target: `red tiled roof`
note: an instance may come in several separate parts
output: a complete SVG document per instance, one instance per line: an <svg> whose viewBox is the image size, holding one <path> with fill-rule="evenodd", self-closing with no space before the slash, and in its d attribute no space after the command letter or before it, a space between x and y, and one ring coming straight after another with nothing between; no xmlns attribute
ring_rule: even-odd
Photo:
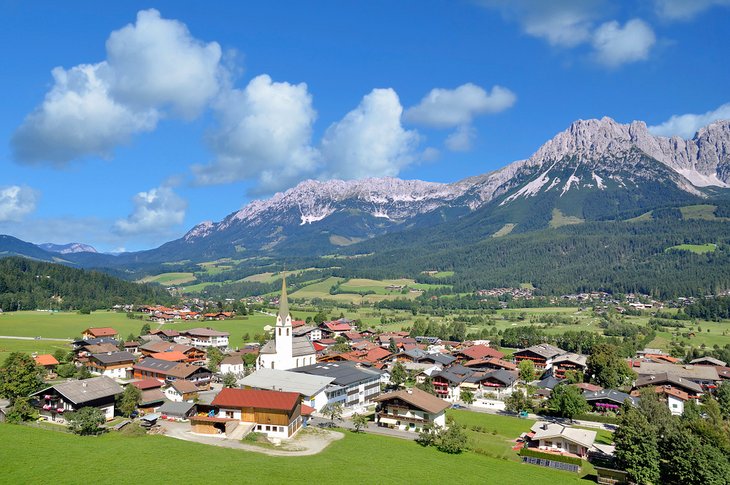
<svg viewBox="0 0 730 485"><path fill-rule="evenodd" d="M85 330L84 333L88 333L96 337L113 336L119 334L116 330L110 327L93 327Z"/></svg>
<svg viewBox="0 0 730 485"><path fill-rule="evenodd" d="M187 361L187 356L183 353L179 351L171 351L169 352L163 352L151 354L150 358L151 357L156 359L168 361L173 362L180 362Z"/></svg>
<svg viewBox="0 0 730 485"><path fill-rule="evenodd" d="M321 339L316 342L320 342L318 343L325 345L333 345L337 343L335 339L328 338L326 339Z"/></svg>
<svg viewBox="0 0 730 485"><path fill-rule="evenodd" d="M322 351L323 350L327 348L327 346L325 345L323 345L317 342L313 342L313 346L314 346L316 352Z"/></svg>
<svg viewBox="0 0 730 485"><path fill-rule="evenodd" d="M285 392L265 390L241 389L225 388L214 399L210 405L231 408L243 408L247 407L282 410L289 411L294 409L299 401L299 393L293 392Z"/></svg>
<svg viewBox="0 0 730 485"><path fill-rule="evenodd" d="M58 365L59 363L53 355L49 354L42 354L34 357L35 362L39 365L44 366L54 365Z"/></svg>
<svg viewBox="0 0 730 485"><path fill-rule="evenodd" d="M307 405L303 404L302 403L301 410L301 414L304 416L311 416L316 410L316 409Z"/></svg>
<svg viewBox="0 0 730 485"><path fill-rule="evenodd" d="M306 322L302 320L294 320L290 323L292 323L292 327L295 328L303 326L307 323Z"/></svg>
<svg viewBox="0 0 730 485"><path fill-rule="evenodd" d="M134 382L131 382L131 384L141 390L144 390L162 387L162 383L156 379L146 379Z"/></svg>
<svg viewBox="0 0 730 485"><path fill-rule="evenodd" d="M485 345L475 345L462 350L458 353L466 356L471 359L482 359L486 357L491 357L499 359L505 356L503 353L497 350L492 348Z"/></svg>
<svg viewBox="0 0 730 485"><path fill-rule="evenodd" d="M348 332L352 330L352 328L349 324L345 323L342 323L335 321L331 322L325 322L324 324L330 331Z"/></svg>

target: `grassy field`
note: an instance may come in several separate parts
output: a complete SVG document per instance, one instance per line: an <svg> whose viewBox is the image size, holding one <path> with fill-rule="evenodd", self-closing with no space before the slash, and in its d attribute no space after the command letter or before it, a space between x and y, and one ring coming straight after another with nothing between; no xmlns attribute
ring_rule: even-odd
<svg viewBox="0 0 730 485"><path fill-rule="evenodd" d="M53 354L56 350L61 349L66 351L70 350L70 346L62 342L56 342L37 340L26 340L6 339L0 338L0 362L4 361L10 352L23 352L29 354L37 353L42 354Z"/></svg>
<svg viewBox="0 0 730 485"><path fill-rule="evenodd" d="M152 282L161 284L165 286L173 286L187 283L195 280L193 273L185 272L172 272L168 273L164 273L153 276L148 276L139 281L145 283Z"/></svg>
<svg viewBox="0 0 730 485"><path fill-rule="evenodd" d="M680 210L684 219L720 220L729 220L726 218L718 218L714 212L717 208L715 205L705 204L699 204L701 205L696 205L681 207Z"/></svg>
<svg viewBox="0 0 730 485"><path fill-rule="evenodd" d="M508 235L509 234L513 231L517 224L511 223L507 223L501 228L493 234L492 235L493 238L496 238Z"/></svg>
<svg viewBox="0 0 730 485"><path fill-rule="evenodd" d="M498 483L506 485L553 483L583 483L578 475L484 456L469 452L458 455L448 455L431 448L423 448L411 441L366 434L346 433L345 438L334 443L317 455L301 457L273 457L258 453L203 445L159 436L127 437L114 432L95 438L0 423L0 461L3 465L0 483L28 483L45 481L52 477L53 483L159 483L162 476L165 482L192 483L204 479L206 483L228 483L234 481L253 483L278 483L315 481L319 484L442 483ZM97 466L82 472L78 464L87 462L92 455ZM161 468L161 463L175 463Z"/></svg>
<svg viewBox="0 0 730 485"><path fill-rule="evenodd" d="M709 243L705 244L683 244L667 248L664 252L673 251L687 251L698 254L703 254L713 252L717 249L717 245L713 243Z"/></svg>
<svg viewBox="0 0 730 485"><path fill-rule="evenodd" d="M549 223L550 228L556 228L561 227L567 225L580 224L586 221L578 217L572 216L567 216L562 213L559 209L553 209L551 221Z"/></svg>
<svg viewBox="0 0 730 485"><path fill-rule="evenodd" d="M449 409L446 414L451 417L458 423L466 427L470 448L483 450L491 456L497 458L518 462L519 458L512 448L515 444L515 440L522 432L528 432L535 421L528 419L522 419L508 416ZM478 426L483 429L478 431L471 428Z"/></svg>

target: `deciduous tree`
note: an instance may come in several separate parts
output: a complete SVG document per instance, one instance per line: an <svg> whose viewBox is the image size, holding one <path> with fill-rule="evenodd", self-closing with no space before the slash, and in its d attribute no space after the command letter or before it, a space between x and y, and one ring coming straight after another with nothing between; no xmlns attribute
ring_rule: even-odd
<svg viewBox="0 0 730 485"><path fill-rule="evenodd" d="M37 391L43 387L43 381L44 369L36 364L33 358L26 354L21 352L12 352L5 360L0 370L0 396L8 398L13 403L17 397L25 397Z"/></svg>

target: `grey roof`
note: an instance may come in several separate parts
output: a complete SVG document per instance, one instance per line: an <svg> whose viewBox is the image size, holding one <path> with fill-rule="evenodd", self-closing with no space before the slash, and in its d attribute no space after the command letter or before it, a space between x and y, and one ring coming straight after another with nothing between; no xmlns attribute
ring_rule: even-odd
<svg viewBox="0 0 730 485"><path fill-rule="evenodd" d="M159 371L166 372L178 365L178 362L174 362L157 359L149 357L144 359L134 366L136 368L140 368Z"/></svg>
<svg viewBox="0 0 730 485"><path fill-rule="evenodd" d="M720 360L712 357L710 356L706 356L704 357L698 358L691 361L690 364L694 364L702 362L708 362L716 366L721 366L723 367L727 365L726 362Z"/></svg>
<svg viewBox="0 0 730 485"><path fill-rule="evenodd" d="M284 322L289 314L289 309L287 293L286 286L286 275L284 272L282 280L282 287L281 294L279 300L279 312L278 314L282 322Z"/></svg>
<svg viewBox="0 0 730 485"><path fill-rule="evenodd" d="M99 338L94 338L82 340L73 343L75 344L79 344L84 346L89 345L97 345L107 343L109 343L115 346L118 346L120 341L114 338L110 337L97 337Z"/></svg>
<svg viewBox="0 0 730 485"><path fill-rule="evenodd" d="M577 364L585 368L587 364L587 356L582 354L572 353L566 353L553 358L553 365L564 362L568 362L572 363Z"/></svg>
<svg viewBox="0 0 730 485"><path fill-rule="evenodd" d="M536 385L537 388L548 389L552 389L563 381L551 375L539 381Z"/></svg>
<svg viewBox="0 0 730 485"><path fill-rule="evenodd" d="M561 349L550 344L543 343L526 348L518 351L513 354L514 355L529 351L538 355L546 359L549 359L558 355L567 353Z"/></svg>
<svg viewBox="0 0 730 485"><path fill-rule="evenodd" d="M292 352L292 357L298 357L306 355L315 354L317 353L311 341L306 337L293 337Z"/></svg>
<svg viewBox="0 0 730 485"><path fill-rule="evenodd" d="M446 354L436 352L434 353L429 353L425 356L419 360L429 360L442 365L446 366L451 364L457 360L456 357Z"/></svg>
<svg viewBox="0 0 730 485"><path fill-rule="evenodd" d="M309 333L315 330L319 330L319 328L317 327L306 325L304 325L299 327L293 328L292 333L295 337L300 336L304 336Z"/></svg>
<svg viewBox="0 0 730 485"><path fill-rule="evenodd" d="M111 364L123 362L133 362L137 359L133 354L127 351L122 351L118 352L114 352L97 354L92 354L91 357L105 364Z"/></svg>
<svg viewBox="0 0 730 485"><path fill-rule="evenodd" d="M403 352L403 355L413 358L414 360L418 360L422 358L427 355L427 352L421 349L417 348L413 348Z"/></svg>
<svg viewBox="0 0 730 485"><path fill-rule="evenodd" d="M534 432L533 440L548 439L558 437L562 437L570 441L588 448L593 446L596 436L596 431L567 427L561 424L555 423L550 423L542 421L537 421L530 430Z"/></svg>
<svg viewBox="0 0 730 485"><path fill-rule="evenodd" d="M703 391L702 387L698 384L689 379L683 378L673 374L664 373L653 375L646 375L638 378L635 383L635 387L638 388L646 386L656 386L669 384L689 390L698 393L702 393ZM715 370L711 366L710 369Z"/></svg>
<svg viewBox="0 0 730 485"><path fill-rule="evenodd" d="M292 371L306 374L330 377L334 378L333 384L341 386L346 386L361 382L380 378L381 373L374 370L358 367L355 363L343 361L342 362L324 363L318 363L313 365L292 369Z"/></svg>
<svg viewBox="0 0 730 485"><path fill-rule="evenodd" d="M646 362L642 361L639 367L632 368L641 376L645 376L661 374L663 373L672 374L685 379L696 380L716 381L720 379L715 368L711 366L693 365L679 365L668 363L664 363Z"/></svg>
<svg viewBox="0 0 730 485"><path fill-rule="evenodd" d="M288 392L296 392L305 396L312 396L320 392L336 379L328 376L306 374L290 371L262 368L242 379L238 380L238 384L242 387L249 387L258 389L273 390Z"/></svg>
<svg viewBox="0 0 730 485"><path fill-rule="evenodd" d="M604 389L599 391L584 391L583 395L588 402L590 403L594 401L606 400L610 400L620 405L627 399L635 405L637 404L637 399L627 394L620 391L608 389Z"/></svg>
<svg viewBox="0 0 730 485"><path fill-rule="evenodd" d="M482 376L480 380L491 378L503 383L507 387L511 386L518 378L518 371L510 371L503 369L499 369Z"/></svg>
<svg viewBox="0 0 730 485"><path fill-rule="evenodd" d="M107 397L114 396L123 392L122 387L113 380L107 376L101 376L83 380L74 380L60 383L37 392L32 395L37 395L42 394L52 389L74 404L79 405L88 402Z"/></svg>
<svg viewBox="0 0 730 485"><path fill-rule="evenodd" d="M178 416L182 417L187 415L190 411L197 404L186 402L176 402L166 401L157 411L162 415Z"/></svg>

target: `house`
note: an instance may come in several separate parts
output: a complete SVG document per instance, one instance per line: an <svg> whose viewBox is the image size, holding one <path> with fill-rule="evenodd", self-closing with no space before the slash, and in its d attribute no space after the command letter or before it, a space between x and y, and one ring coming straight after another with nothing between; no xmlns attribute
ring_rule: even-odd
<svg viewBox="0 0 730 485"><path fill-rule="evenodd" d="M221 362L219 366L220 373L223 374L231 373L235 375L241 375L244 373L244 369L245 365L241 356L237 355L238 356L226 356Z"/></svg>
<svg viewBox="0 0 730 485"><path fill-rule="evenodd" d="M125 351L117 351L90 355L86 364L92 374L104 375L113 378L126 379L131 377L133 366L136 360L135 354Z"/></svg>
<svg viewBox="0 0 730 485"><path fill-rule="evenodd" d="M451 367L446 368L432 376L437 397L453 402L460 400L461 386L467 379L475 374L476 372L461 365L455 365ZM468 387L474 387L473 385Z"/></svg>
<svg viewBox="0 0 730 485"><path fill-rule="evenodd" d="M242 389L224 388L210 404L219 410L216 414L219 419L234 419L242 423L251 425L254 431L265 434L271 438L291 438L300 428L302 424L300 394L293 392L285 392L266 390ZM190 420L195 425L195 417Z"/></svg>
<svg viewBox="0 0 730 485"><path fill-rule="evenodd" d="M137 407L144 413L153 413L166 402L165 395L159 386L155 388L149 388L142 390L139 403Z"/></svg>
<svg viewBox="0 0 730 485"><path fill-rule="evenodd" d="M133 353L139 353L139 351L140 343L136 341L125 341L124 344L124 350Z"/></svg>
<svg viewBox="0 0 730 485"><path fill-rule="evenodd" d="M565 378L565 373L568 371L576 371L581 373L585 372L587 365L587 356L585 355L574 353L565 353L552 359L552 369L553 375L559 379Z"/></svg>
<svg viewBox="0 0 730 485"><path fill-rule="evenodd" d="M263 368L283 370L288 370L314 364L316 360L316 351L311 341L306 336L294 337L292 328L286 288L286 279L283 277L281 296L279 300L279 309L274 330L274 339L267 342L260 350L256 365L257 370Z"/></svg>
<svg viewBox="0 0 730 485"><path fill-rule="evenodd" d="M669 363L661 363L641 361L634 361L631 368L638 374L639 378L647 377L652 375L657 376L666 374L685 380L691 381L705 388L716 385L720 379L715 367L704 365L692 365L688 364L682 365L677 365Z"/></svg>
<svg viewBox="0 0 730 485"><path fill-rule="evenodd" d="M328 404L327 389L335 379L334 377L305 374L291 371L261 368L237 382L240 387L246 389L265 389L300 393L303 404L320 411Z"/></svg>
<svg viewBox="0 0 730 485"><path fill-rule="evenodd" d="M196 408L196 404L191 402L165 402L157 411L163 419L167 419L186 420L195 414Z"/></svg>
<svg viewBox="0 0 730 485"><path fill-rule="evenodd" d="M353 331L353 327L350 325L351 321L346 319L341 319L333 321L327 322L323 322L320 327L330 332L335 338L347 332Z"/></svg>
<svg viewBox="0 0 730 485"><path fill-rule="evenodd" d="M195 328L182 331L181 334L190 338L192 346L203 349L211 347L216 347L221 350L227 349L229 344L229 333L214 330L210 328Z"/></svg>
<svg viewBox="0 0 730 485"><path fill-rule="evenodd" d="M170 383L177 380L186 380L192 382L200 389L208 389L212 376L211 371L204 367L191 365L186 363L171 362L148 357L133 366L134 378L139 379L153 378L163 382Z"/></svg>
<svg viewBox="0 0 730 485"><path fill-rule="evenodd" d="M183 353L179 351L171 351L167 352L153 353L149 357L160 360L164 360L172 362L187 362L188 360L187 356Z"/></svg>
<svg viewBox="0 0 730 485"><path fill-rule="evenodd" d="M727 363L718 359L708 356L698 358L691 361L690 364L695 365L701 365L718 367L726 367Z"/></svg>
<svg viewBox="0 0 730 485"><path fill-rule="evenodd" d="M602 389L595 391L584 391L583 395L587 402L595 409L601 411L618 411L626 400L627 400L634 405L638 405L638 399L620 391L608 389Z"/></svg>
<svg viewBox="0 0 730 485"><path fill-rule="evenodd" d="M118 332L114 329L110 327L92 327L88 328L82 332L82 339L86 340L105 337L111 338L115 338L118 336Z"/></svg>
<svg viewBox="0 0 730 485"><path fill-rule="evenodd" d="M685 403L691 399L690 395L688 393L670 386L659 386L654 389L664 401L665 400L672 415L682 415L684 411Z"/></svg>
<svg viewBox="0 0 730 485"><path fill-rule="evenodd" d="M674 374L665 373L643 376L639 377L635 382L634 387L636 389L649 386L670 386L688 393L693 396L700 396L703 392L703 387L695 382L681 377ZM707 367L710 369L715 370L711 367Z"/></svg>
<svg viewBox="0 0 730 485"><path fill-rule="evenodd" d="M488 372L481 375L476 375L471 378L467 378L467 383L473 382L478 385L477 390L484 392L496 392L499 397L505 394L509 394L513 392L518 379L518 372L501 369Z"/></svg>
<svg viewBox="0 0 730 485"><path fill-rule="evenodd" d="M44 367L48 372L52 372L59 363L57 359L53 355L49 354L43 354L33 357L33 358L37 365Z"/></svg>
<svg viewBox="0 0 730 485"><path fill-rule="evenodd" d="M537 421L532 427L528 436L530 440L528 447L559 454L570 454L582 458L587 458L589 451L594 450L594 444L597 432L593 431L569 427L556 423L550 423L543 421Z"/></svg>
<svg viewBox="0 0 730 485"><path fill-rule="evenodd" d="M424 356L419 359L418 362L428 362L445 367L450 365L454 363L457 359L450 355L438 352L429 352Z"/></svg>
<svg viewBox="0 0 730 485"><path fill-rule="evenodd" d="M567 353L565 351L550 344L539 344L514 352L513 356L516 364L518 364L523 360L531 360L534 364L536 369L545 370L550 369L554 358Z"/></svg>
<svg viewBox="0 0 730 485"><path fill-rule="evenodd" d="M446 427L445 410L450 407L450 403L417 388L412 388L383 394L373 399L377 403L375 421L378 426L393 428L401 430L418 432L426 426Z"/></svg>
<svg viewBox="0 0 730 485"><path fill-rule="evenodd" d="M487 345L474 345L457 351L452 355L464 361L468 361L477 359L492 358L502 359L505 354Z"/></svg>
<svg viewBox="0 0 730 485"><path fill-rule="evenodd" d="M69 412L76 411L84 407L95 407L101 410L107 420L111 420L114 416L115 397L123 392L121 386L108 376L100 376L88 379L66 381L46 388L31 395L33 406L38 409L40 416L53 421L65 422L64 415Z"/></svg>
<svg viewBox="0 0 730 485"><path fill-rule="evenodd" d="M359 364L343 361L344 362L323 363L292 369L294 372L323 377L329 377L334 379L325 390L328 404L340 403L346 407L360 406L371 402L380 392L380 386L383 374L376 370L363 367Z"/></svg>
<svg viewBox="0 0 730 485"><path fill-rule="evenodd" d="M198 395L199 389L194 383L186 380L175 380L170 382L164 393L167 399L174 402L194 402Z"/></svg>
<svg viewBox="0 0 730 485"><path fill-rule="evenodd" d="M302 325L294 328L294 325L292 330L294 337L305 337L314 342L323 339L323 333L321 328L312 326Z"/></svg>
<svg viewBox="0 0 730 485"><path fill-rule="evenodd" d="M146 343L140 347L140 352L145 356L151 356L157 354L171 352L180 352L186 356L186 362L196 365L204 365L206 360L206 353L204 350L188 345L156 340Z"/></svg>
<svg viewBox="0 0 730 485"><path fill-rule="evenodd" d="M517 364L500 359L489 357L490 358L476 359L467 361L462 364L463 366L477 370L495 370L499 369L508 370L517 370Z"/></svg>
<svg viewBox="0 0 730 485"><path fill-rule="evenodd" d="M163 341L173 342L175 338L180 336L180 333L178 331L170 329L156 329L149 332L151 333L149 334L159 336Z"/></svg>

